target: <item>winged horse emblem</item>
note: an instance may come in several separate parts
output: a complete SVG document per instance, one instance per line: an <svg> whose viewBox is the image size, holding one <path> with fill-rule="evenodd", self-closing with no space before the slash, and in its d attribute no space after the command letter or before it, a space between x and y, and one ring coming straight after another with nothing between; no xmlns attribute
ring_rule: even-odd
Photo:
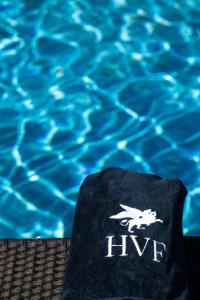
<svg viewBox="0 0 200 300"><path fill-rule="evenodd" d="M142 228L142 225L149 225L156 222L164 223L163 222L161 219L157 219L156 216L156 212L151 210L152 209L147 209L143 211L138 209L134 208L124 205L120 204L120 206L125 210L123 211L118 213L118 214L110 216L109 218L114 219L122 219L122 222L121 220L120 225L124 226L128 226L128 231L131 233L135 232L132 229L135 225L137 229L145 229L145 227L143 226Z"/></svg>

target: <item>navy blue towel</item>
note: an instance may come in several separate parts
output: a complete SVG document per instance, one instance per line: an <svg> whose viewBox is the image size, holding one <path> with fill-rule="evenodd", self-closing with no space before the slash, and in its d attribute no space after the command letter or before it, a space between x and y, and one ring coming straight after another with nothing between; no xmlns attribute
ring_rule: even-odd
<svg viewBox="0 0 200 300"><path fill-rule="evenodd" d="M180 179L165 179L157 175L140 173L120 168L112 167L87 176L81 184L78 196L71 239L70 251L66 269L62 299L67 300L188 300L188 276L186 272L186 263L182 229L182 217L184 201L188 191Z"/></svg>

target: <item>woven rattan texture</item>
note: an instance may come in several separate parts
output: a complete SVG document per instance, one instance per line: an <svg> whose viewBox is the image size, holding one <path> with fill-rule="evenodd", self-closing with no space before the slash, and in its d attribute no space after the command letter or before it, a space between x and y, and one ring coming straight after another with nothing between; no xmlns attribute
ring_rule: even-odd
<svg viewBox="0 0 200 300"><path fill-rule="evenodd" d="M69 240L65 239L31 239L29 240L0 240L0 299L19 300L31 299L32 300L46 299L59 300L61 299L61 293L63 285L63 279L69 247Z"/></svg>
<svg viewBox="0 0 200 300"><path fill-rule="evenodd" d="M0 240L0 299L9 300L41 300L60 300L63 286L64 274L70 246L70 239L31 239L27 240ZM186 250L190 289L190 300L196 300L200 299L200 237L185 237Z"/></svg>

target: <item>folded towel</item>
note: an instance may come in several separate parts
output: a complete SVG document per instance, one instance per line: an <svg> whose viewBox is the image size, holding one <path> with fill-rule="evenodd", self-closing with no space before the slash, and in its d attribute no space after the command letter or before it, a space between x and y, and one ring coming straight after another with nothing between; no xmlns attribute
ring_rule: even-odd
<svg viewBox="0 0 200 300"><path fill-rule="evenodd" d="M82 183L79 191L72 232L70 251L65 274L62 300L188 300L188 280L186 270L186 263L182 229L182 217L184 201L188 191L180 179L165 179L157 175L140 173L120 168L112 167L87 176Z"/></svg>

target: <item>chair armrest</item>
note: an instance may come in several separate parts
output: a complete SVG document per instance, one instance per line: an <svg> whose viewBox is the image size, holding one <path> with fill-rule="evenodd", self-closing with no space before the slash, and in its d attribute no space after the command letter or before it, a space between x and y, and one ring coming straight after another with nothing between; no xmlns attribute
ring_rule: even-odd
<svg viewBox="0 0 200 300"><path fill-rule="evenodd" d="M0 239L0 299L8 300L29 299L47 299L60 300L63 286L64 276L65 269L70 247L70 238L56 239ZM190 300L195 300L199 298L200 292L200 237L191 237L185 236L184 238L186 250L188 274L189 274Z"/></svg>

